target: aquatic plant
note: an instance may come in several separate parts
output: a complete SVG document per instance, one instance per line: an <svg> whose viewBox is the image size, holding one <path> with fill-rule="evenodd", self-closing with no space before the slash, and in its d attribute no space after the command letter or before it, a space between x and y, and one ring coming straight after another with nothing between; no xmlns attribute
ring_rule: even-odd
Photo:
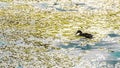
<svg viewBox="0 0 120 68"><path fill-rule="evenodd" d="M37 8L37 9L32 5L27 3L27 2L19 4L14 4L16 3L12 2L9 7L0 9L0 38L1 36L0 41L7 42L5 45L7 46L0 47L0 55L2 55L2 57L0 59L0 68L3 68L7 66L12 68L20 65L17 63L21 63L22 66L27 68L32 67L51 67L49 68L56 67L60 67L71 68L80 63L81 59L81 56L70 56L63 53L64 52L69 52L69 49L67 50L60 48L55 46L55 44L50 44L49 42L51 42L54 40L59 39L61 42L66 43L70 42L73 40L79 39L83 37L76 37L75 34L76 30L80 29L81 30L84 32L86 32L94 35L94 38L91 40L82 42L83 45L95 43L99 41L108 34L112 31L117 33L120 34L118 30L120 30L120 22L119 24L120 18L120 10L113 11L115 10L107 11L110 9L107 9L104 8L100 10L95 12L92 10L84 10L84 12L83 13L79 11L75 12L69 11L62 12L54 10L50 11L42 10ZM107 0L104 2L108 4L102 5L104 6L106 5L111 6L110 4L113 2L106 2ZM66 6L62 8L66 10L70 10L70 7ZM71 10L79 8L74 5L73 5ZM52 40L47 41L44 39L50 39L48 38L52 38ZM47 42L49 43L47 45L45 42ZM13 1L11 0L6 0L9 1ZM105 9L104 11L101 10Z"/></svg>
<svg viewBox="0 0 120 68"><path fill-rule="evenodd" d="M24 67L28 67L30 66L31 68L31 64L32 62L32 66L39 67L45 67L43 66L50 67L56 67L56 65L57 63L57 66L62 67L71 67L75 65L74 63L76 62L71 60L75 59L77 62L78 60L76 56L76 60L74 57L68 57L68 55L63 54L59 52L55 53L55 52L50 53L46 51L48 50L43 47L33 46L21 46L11 45L9 46L5 46L7 47L0 48L0 50L2 53L3 54L0 59L1 60L0 64L1 62L0 66L3 67L7 67L5 66L9 65L13 67L15 67L19 64L16 63L22 63L23 68ZM12 66L11 64L12 62ZM66 63L63 63L64 62Z"/></svg>

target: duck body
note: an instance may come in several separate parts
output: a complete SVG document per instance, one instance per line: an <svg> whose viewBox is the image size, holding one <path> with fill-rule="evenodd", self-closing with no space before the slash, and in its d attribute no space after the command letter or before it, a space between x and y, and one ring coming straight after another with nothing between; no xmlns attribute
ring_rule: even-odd
<svg viewBox="0 0 120 68"><path fill-rule="evenodd" d="M80 31L79 29L76 33L77 36L82 36L86 38L92 39L93 37L93 35L91 34L86 33L82 33L81 29Z"/></svg>
<svg viewBox="0 0 120 68"><path fill-rule="evenodd" d="M93 35L86 33L84 33L79 36L84 36L84 37L92 39L93 37Z"/></svg>

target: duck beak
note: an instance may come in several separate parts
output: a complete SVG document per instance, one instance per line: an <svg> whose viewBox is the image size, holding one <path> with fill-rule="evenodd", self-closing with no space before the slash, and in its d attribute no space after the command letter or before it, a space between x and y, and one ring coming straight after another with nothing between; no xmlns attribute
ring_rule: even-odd
<svg viewBox="0 0 120 68"><path fill-rule="evenodd" d="M80 33L76 33L77 36L81 34Z"/></svg>

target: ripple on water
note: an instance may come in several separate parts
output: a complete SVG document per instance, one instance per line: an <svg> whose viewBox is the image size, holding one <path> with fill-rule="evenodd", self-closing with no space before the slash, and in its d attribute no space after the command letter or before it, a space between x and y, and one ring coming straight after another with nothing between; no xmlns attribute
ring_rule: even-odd
<svg viewBox="0 0 120 68"><path fill-rule="evenodd" d="M108 34L108 36L113 37L120 37L120 35L112 33L113 34Z"/></svg>

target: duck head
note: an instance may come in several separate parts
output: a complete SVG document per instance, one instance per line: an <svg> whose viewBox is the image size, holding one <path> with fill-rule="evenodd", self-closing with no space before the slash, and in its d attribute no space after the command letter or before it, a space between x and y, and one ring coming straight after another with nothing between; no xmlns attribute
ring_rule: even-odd
<svg viewBox="0 0 120 68"><path fill-rule="evenodd" d="M76 33L76 35L80 36L82 33L81 29L80 31L79 29Z"/></svg>

